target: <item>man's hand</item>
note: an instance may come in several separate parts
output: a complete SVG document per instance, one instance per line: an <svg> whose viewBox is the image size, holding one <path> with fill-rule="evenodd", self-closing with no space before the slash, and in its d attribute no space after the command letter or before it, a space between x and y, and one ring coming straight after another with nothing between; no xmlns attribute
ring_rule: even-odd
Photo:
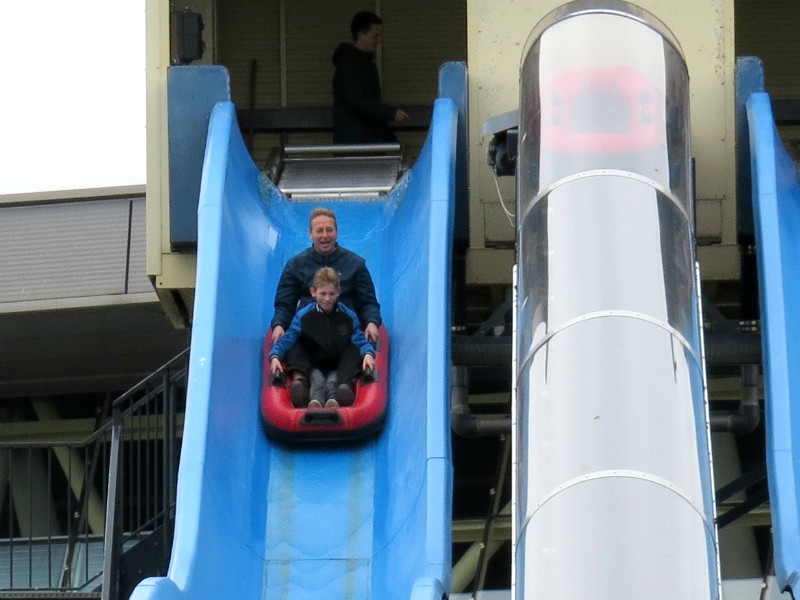
<svg viewBox="0 0 800 600"><path fill-rule="evenodd" d="M401 109L397 109L394 115L393 121L398 122L406 120L410 118L408 114L409 113L407 113Z"/></svg>
<svg viewBox="0 0 800 600"><path fill-rule="evenodd" d="M285 331L283 327L279 325L277 325L273 328L272 333L272 339L273 343L278 341L285 333Z"/></svg>
<svg viewBox="0 0 800 600"><path fill-rule="evenodd" d="M375 361L374 357L370 354L365 354L363 358L362 365L362 370L367 373L374 371L375 365Z"/></svg>
<svg viewBox="0 0 800 600"><path fill-rule="evenodd" d="M272 357L270 365L270 368L272 375L277 375L283 372L283 367L280 360L276 357Z"/></svg>
<svg viewBox="0 0 800 600"><path fill-rule="evenodd" d="M365 331L365 335L367 338L373 345L377 343L379 335L378 327L375 323L371 322L366 325ZM274 331L273 333L273 339L274 337Z"/></svg>

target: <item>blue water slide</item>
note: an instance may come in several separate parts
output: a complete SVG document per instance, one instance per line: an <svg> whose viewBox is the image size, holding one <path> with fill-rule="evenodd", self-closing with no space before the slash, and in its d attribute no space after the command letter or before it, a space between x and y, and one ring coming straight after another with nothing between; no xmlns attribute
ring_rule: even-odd
<svg viewBox="0 0 800 600"><path fill-rule="evenodd" d="M747 103L752 173L755 231L758 262L762 325L767 446L767 463L776 574L781 589L791 588L796 596L800 585L800 491L797 486L800 479L800 344L800 278L797 274L800 266L800 190L796 167L786 151L776 130L768 94L761 92L750 95Z"/></svg>
<svg viewBox="0 0 800 600"><path fill-rule="evenodd" d="M260 174L244 147L231 102L217 103L211 117L200 191L196 295L185 423L179 474L174 542L168 576L141 581L132 599L393 599L440 600L450 586L452 469L448 414L449 383L450 265L457 110L449 98L435 102L430 134L416 164L385 199L324 201L337 212L341 244L364 256L373 276L391 342L388 421L380 436L362 443L319 447L294 447L275 443L265 435L259 416L262 339L273 313L272 302L281 269L289 257L308 246L308 215L319 203L289 201Z"/></svg>

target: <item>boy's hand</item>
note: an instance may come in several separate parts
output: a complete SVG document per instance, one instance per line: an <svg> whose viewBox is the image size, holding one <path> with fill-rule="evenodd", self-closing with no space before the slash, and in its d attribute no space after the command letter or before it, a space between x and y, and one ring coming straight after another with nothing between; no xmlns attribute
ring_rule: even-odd
<svg viewBox="0 0 800 600"><path fill-rule="evenodd" d="M378 328L375 323L371 322L366 325L365 331L365 335L369 341L374 345L378 340L379 333ZM274 332L273 335L274 338Z"/></svg>
<svg viewBox="0 0 800 600"><path fill-rule="evenodd" d="M373 371L375 367L375 361L374 357L370 354L366 354L363 358L362 365L362 370L369 373Z"/></svg>
<svg viewBox="0 0 800 600"><path fill-rule="evenodd" d="M272 333L272 341L273 343L278 341L285 333L285 331L283 327L279 325L277 325L273 328Z"/></svg>
<svg viewBox="0 0 800 600"><path fill-rule="evenodd" d="M283 372L283 367L280 360L277 358L271 358L270 368L272 375L277 375Z"/></svg>

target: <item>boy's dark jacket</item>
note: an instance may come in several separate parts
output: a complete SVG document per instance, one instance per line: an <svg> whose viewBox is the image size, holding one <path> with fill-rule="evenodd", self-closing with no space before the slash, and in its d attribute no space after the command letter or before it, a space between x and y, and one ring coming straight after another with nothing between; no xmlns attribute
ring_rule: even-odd
<svg viewBox="0 0 800 600"><path fill-rule="evenodd" d="M303 344L308 351L311 364L319 368L335 368L347 347L352 343L358 348L362 357L366 354L375 355L375 348L367 339L361 330L358 318L350 308L339 302L329 314L319 309L316 303L310 304L298 311L286 333L272 347L270 358L284 359L289 349L296 343Z"/></svg>

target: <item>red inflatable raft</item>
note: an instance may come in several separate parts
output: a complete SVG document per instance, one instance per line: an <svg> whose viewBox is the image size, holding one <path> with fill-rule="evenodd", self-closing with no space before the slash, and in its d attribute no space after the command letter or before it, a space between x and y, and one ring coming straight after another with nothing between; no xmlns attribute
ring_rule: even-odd
<svg viewBox="0 0 800 600"><path fill-rule="evenodd" d="M374 374L366 380L357 379L355 389L355 400L352 406L346 407L313 409L295 408L290 401L288 377L274 380L270 371L269 357L272 345L271 330L265 337L263 346L262 387L260 403L261 414L266 431L270 436L283 441L309 442L335 440L349 440L361 438L377 432L382 428L386 417L388 390L388 372L389 338L385 327L381 324L375 360L376 366Z"/></svg>

